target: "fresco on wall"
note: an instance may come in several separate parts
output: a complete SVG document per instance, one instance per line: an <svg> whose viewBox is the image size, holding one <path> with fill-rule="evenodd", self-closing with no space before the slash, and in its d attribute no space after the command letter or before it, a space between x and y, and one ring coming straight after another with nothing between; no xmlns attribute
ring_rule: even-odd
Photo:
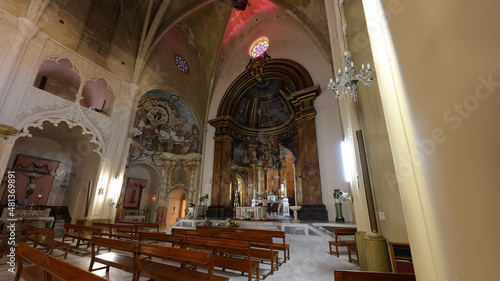
<svg viewBox="0 0 500 281"><path fill-rule="evenodd" d="M200 153L200 131L198 126L192 113L184 103L177 96L161 90L152 90L143 95L139 101L134 126L143 133L133 139L144 148L156 152L166 152L176 154Z"/></svg>

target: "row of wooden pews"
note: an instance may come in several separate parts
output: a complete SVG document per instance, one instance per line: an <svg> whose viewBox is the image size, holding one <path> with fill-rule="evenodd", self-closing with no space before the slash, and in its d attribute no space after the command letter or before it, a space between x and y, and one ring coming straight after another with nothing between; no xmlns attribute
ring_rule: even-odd
<svg viewBox="0 0 500 281"><path fill-rule="evenodd" d="M252 252L252 249L249 242L236 240L230 240L215 238L192 236L184 236L182 242L182 247L184 248L202 250L207 250L211 252L214 258L213 266L222 268L224 270L229 269L248 274L248 281L252 281L252 275L255 276L255 280L260 280L259 271L259 261L255 260L251 257L255 257Z"/></svg>
<svg viewBox="0 0 500 281"><path fill-rule="evenodd" d="M142 276L157 280L188 281L203 280L210 281L226 281L230 279L213 274L213 257L212 253L148 244L94 236L92 239L92 254L89 271L93 271L105 268L107 272L112 267L120 269L129 272L133 274L132 280L137 281ZM107 248L109 250L105 253L99 253L99 249ZM95 263L103 264L104 267L93 268ZM206 268L207 272L197 270L198 267ZM155 260L147 259L147 257L155 257ZM158 258L163 261L157 261Z"/></svg>
<svg viewBox="0 0 500 281"><path fill-rule="evenodd" d="M108 223L94 222L93 226L65 223L62 243L71 240L72 244L76 239L76 248L78 248L82 245L90 246L90 240L92 236L107 236L108 238L112 238L130 240L137 240L138 236L138 233L143 232L159 233L159 223L148 223L136 222L124 223L126 222L118 223Z"/></svg>
<svg viewBox="0 0 500 281"><path fill-rule="evenodd" d="M218 250L217 246L223 245L224 243L229 244L229 242L243 242L250 247L246 248L242 246L238 249L239 254L233 253L221 253L229 257L237 259L243 257L247 259L250 255L250 259L269 263L271 267L270 274L274 274L274 271L279 269L280 263L278 250L282 251L284 255L282 260L284 264L289 257L289 245L285 241L285 233L282 231L277 231L250 229L227 228L221 227L198 226L196 230L192 229L173 228L171 234L184 237L183 246L190 248L204 248L209 247L209 250ZM252 274L259 275L258 268L256 269L254 264L238 260L221 259L214 262L214 266L224 268L231 269L247 273L250 281ZM281 242L275 242L273 238L279 238ZM196 239L196 243L190 245L194 239Z"/></svg>
<svg viewBox="0 0 500 281"><path fill-rule="evenodd" d="M16 248L16 262L17 270L13 281L18 281L22 278L27 281L61 281L65 280L82 281L105 281L105 279L64 261L42 252L23 243L19 243ZM29 261L33 265L29 266L24 266L23 260Z"/></svg>
<svg viewBox="0 0 500 281"><path fill-rule="evenodd" d="M101 228L97 227L88 226L75 224L65 223L63 226L65 230L63 234L62 243L70 239L72 244L76 240L76 244L75 248L79 248L82 245L86 245L87 249L89 247L92 236L102 236Z"/></svg>
<svg viewBox="0 0 500 281"><path fill-rule="evenodd" d="M53 255L55 250L62 250L64 254L57 255L54 257L63 257L66 259L71 245L54 239L54 230L50 229L41 228L30 225L26 225L25 230L24 243L32 243L34 248L41 247L46 249L49 255Z"/></svg>
<svg viewBox="0 0 500 281"><path fill-rule="evenodd" d="M198 225L195 230L204 230L209 231L213 233L226 232L245 233L249 233L267 236L271 236L272 240L272 245L273 249L279 251L283 252L283 258L282 260L284 264L288 260L290 260L290 248L289 250L290 245L286 243L286 235L284 231L255 229L239 228L219 227ZM252 246L259 247L259 243L258 244L256 241L252 242ZM275 242L275 238L277 241L279 242Z"/></svg>

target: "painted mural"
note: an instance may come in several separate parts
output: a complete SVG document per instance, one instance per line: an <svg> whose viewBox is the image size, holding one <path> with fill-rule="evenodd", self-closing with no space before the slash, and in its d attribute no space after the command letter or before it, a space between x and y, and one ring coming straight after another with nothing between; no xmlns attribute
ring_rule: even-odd
<svg viewBox="0 0 500 281"><path fill-rule="evenodd" d="M201 138L199 128L190 110L177 96L162 90L152 90L143 95L139 101L134 126L139 129L142 133L133 139L144 148L156 152L166 152L180 155L194 153L200 153L200 144Z"/></svg>

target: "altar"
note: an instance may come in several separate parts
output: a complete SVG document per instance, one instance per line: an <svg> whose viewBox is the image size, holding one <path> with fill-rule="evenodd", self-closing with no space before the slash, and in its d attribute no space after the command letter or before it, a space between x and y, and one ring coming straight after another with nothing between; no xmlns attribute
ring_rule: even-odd
<svg viewBox="0 0 500 281"><path fill-rule="evenodd" d="M15 225L15 232L24 232L25 225L32 225L45 228L53 228L55 219L50 214L51 209L47 208L42 210L35 209L25 210L16 209L14 210L10 210L5 206L0 217L0 232L5 233L12 231L5 226Z"/></svg>
<svg viewBox="0 0 500 281"><path fill-rule="evenodd" d="M245 215L247 212L251 212L253 214L253 218L251 219L258 219L262 220L266 218L266 214L267 208L263 206L257 206L253 207L249 206L247 207L236 207L236 218L243 219L245 219Z"/></svg>

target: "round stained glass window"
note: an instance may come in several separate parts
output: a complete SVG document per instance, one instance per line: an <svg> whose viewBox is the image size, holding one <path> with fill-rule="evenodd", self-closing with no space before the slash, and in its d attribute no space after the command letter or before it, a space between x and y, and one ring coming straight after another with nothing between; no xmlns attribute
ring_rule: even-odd
<svg viewBox="0 0 500 281"><path fill-rule="evenodd" d="M259 56L263 55L269 46L269 41L268 37L264 36L260 36L260 37L253 41L249 48L249 55L253 58L259 57Z"/></svg>
<svg viewBox="0 0 500 281"><path fill-rule="evenodd" d="M178 55L176 55L175 58L175 62L179 70L185 73L189 73L189 69L188 65L186 61L182 56Z"/></svg>

